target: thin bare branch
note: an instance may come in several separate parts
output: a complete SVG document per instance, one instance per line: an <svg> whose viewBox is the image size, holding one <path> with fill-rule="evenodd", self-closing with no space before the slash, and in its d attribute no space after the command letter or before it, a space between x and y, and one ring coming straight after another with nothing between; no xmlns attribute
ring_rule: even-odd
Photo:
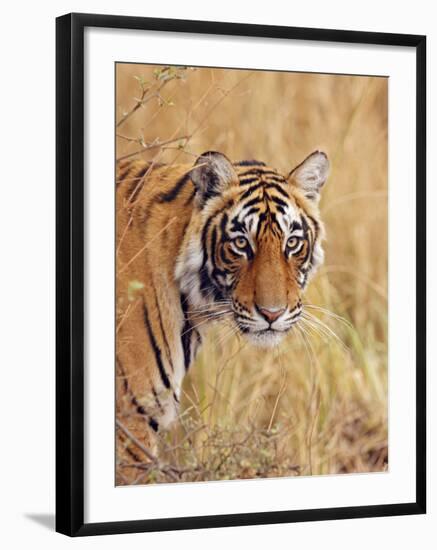
<svg viewBox="0 0 437 550"><path fill-rule="evenodd" d="M179 137L161 141L157 141L150 143L145 143L140 149L122 156L117 159L117 162L119 162L153 149L158 149L169 144L174 143L178 141L184 141L188 142L191 137L190 135L184 135ZM132 141L140 141L132 139Z"/></svg>

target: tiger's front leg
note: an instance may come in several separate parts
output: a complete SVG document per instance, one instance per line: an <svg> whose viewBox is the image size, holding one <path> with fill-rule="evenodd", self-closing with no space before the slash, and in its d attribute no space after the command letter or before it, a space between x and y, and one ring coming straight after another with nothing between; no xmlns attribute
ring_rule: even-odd
<svg viewBox="0 0 437 550"><path fill-rule="evenodd" d="M129 315L120 326L118 334L117 359L117 460L119 465L120 479L116 482L124 484L134 482L138 477L138 470L144 472L158 460L158 438L178 418L182 382L193 360L200 341L200 337L185 307L185 302L178 294L171 307L167 301L168 297L156 292L155 296L143 296L138 299Z"/></svg>

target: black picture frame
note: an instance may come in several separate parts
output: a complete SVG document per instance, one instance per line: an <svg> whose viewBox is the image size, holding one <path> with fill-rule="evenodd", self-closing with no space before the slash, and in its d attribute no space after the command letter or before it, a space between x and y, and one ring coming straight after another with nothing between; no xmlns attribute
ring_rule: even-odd
<svg viewBox="0 0 437 550"><path fill-rule="evenodd" d="M278 523L417 514L426 512L426 310L426 234L426 188L426 36L214 22L87 14L68 14L56 19L56 162L57 198L56 274L57 278L56 301L56 530L70 536L78 536ZM416 364L416 496L415 502L335 508L156 519L84 524L84 177L84 32L85 27L99 27L222 35L384 45L414 48L416 52L416 178L417 210L416 273L417 277L416 300L417 343Z"/></svg>

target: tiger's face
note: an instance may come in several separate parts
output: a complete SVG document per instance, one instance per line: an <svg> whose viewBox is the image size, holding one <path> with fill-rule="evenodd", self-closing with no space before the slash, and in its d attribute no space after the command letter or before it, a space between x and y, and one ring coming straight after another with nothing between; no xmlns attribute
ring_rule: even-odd
<svg viewBox="0 0 437 550"><path fill-rule="evenodd" d="M267 346L277 344L299 319L302 312L302 294L311 276L323 260L321 242L324 234L317 207L320 189L326 180L329 166L326 154L316 151L286 177L256 160L233 164L220 153L206 153L200 157L191 173L191 177L196 189L196 207L187 237L184 252L178 262L177 275L181 281L182 291L188 295L194 308L209 308L217 317L226 316L231 319L241 333L257 344Z"/></svg>

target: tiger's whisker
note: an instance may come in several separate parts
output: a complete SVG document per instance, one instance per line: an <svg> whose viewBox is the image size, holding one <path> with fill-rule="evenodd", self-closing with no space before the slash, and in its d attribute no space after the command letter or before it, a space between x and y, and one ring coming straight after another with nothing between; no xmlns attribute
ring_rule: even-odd
<svg viewBox="0 0 437 550"><path fill-rule="evenodd" d="M308 308L317 310L330 317L343 323L350 328L354 327L353 326L351 322L345 318L339 315L334 313L327 309L322 307L310 304L303 304L304 308Z"/></svg>
<svg viewBox="0 0 437 550"><path fill-rule="evenodd" d="M205 324L210 322L213 320L217 320L221 319L226 315L230 315L227 313L223 313L225 314L216 315L215 317L211 318L204 319L200 322L196 324L189 327L186 331L182 332L181 337L190 332L196 329L201 326L205 325Z"/></svg>
<svg viewBox="0 0 437 550"><path fill-rule="evenodd" d="M330 340L328 339L333 337L328 333L321 330L321 328L314 323L305 318L302 318L302 324L310 329L325 341L325 342Z"/></svg>
<svg viewBox="0 0 437 550"><path fill-rule="evenodd" d="M193 314L186 315L185 314L184 319L189 321L198 318L202 319L203 318L213 318L217 316L219 316L223 314L232 313L231 310L227 309L223 309L221 310L212 311L198 312L193 312Z"/></svg>
<svg viewBox="0 0 437 550"><path fill-rule="evenodd" d="M308 312L307 312L303 314L303 317L311 321L320 327L320 329L328 332L340 345L345 351L349 352L348 348L341 338L337 335L337 333L317 317L313 315Z"/></svg>

